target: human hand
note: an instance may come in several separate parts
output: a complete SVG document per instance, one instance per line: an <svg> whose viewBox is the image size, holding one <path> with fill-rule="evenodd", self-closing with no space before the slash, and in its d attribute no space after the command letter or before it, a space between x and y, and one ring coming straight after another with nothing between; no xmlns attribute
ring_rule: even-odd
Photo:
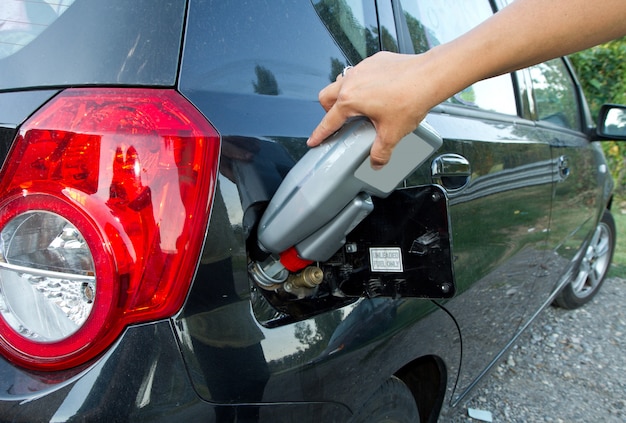
<svg viewBox="0 0 626 423"><path fill-rule="evenodd" d="M371 120L376 130L377 135L370 152L370 160L373 168L378 169L388 163L393 149L402 138L416 128L426 115L429 109L440 101L432 102L433 96L428 93L428 84L421 84L420 74L425 72L427 68L423 55L404 55L386 52L380 52L364 60L346 72L344 76L339 75L335 82L323 89L319 95L320 103L327 113L308 140L307 145L311 147L316 146L339 129L349 117L366 116Z"/></svg>

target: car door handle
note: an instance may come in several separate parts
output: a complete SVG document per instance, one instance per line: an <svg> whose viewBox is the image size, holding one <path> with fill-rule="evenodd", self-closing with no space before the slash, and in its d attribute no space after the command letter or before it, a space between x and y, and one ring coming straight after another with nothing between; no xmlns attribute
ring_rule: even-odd
<svg viewBox="0 0 626 423"><path fill-rule="evenodd" d="M471 167L469 161L463 156L456 154L444 154L435 158L432 162L431 169L431 173L434 183L441 185L448 191L457 191L463 188L469 183L471 175Z"/></svg>
<svg viewBox="0 0 626 423"><path fill-rule="evenodd" d="M569 175L571 170L570 169L570 161L568 157L564 155L563 155L558 158L558 166L559 176L561 181L565 180Z"/></svg>

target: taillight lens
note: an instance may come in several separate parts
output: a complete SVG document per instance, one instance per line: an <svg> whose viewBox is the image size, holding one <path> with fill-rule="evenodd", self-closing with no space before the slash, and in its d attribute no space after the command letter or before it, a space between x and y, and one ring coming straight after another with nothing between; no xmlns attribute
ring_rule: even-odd
<svg viewBox="0 0 626 423"><path fill-rule="evenodd" d="M78 229L66 219L58 214L44 211L25 212L9 221L0 234L1 243L0 248L4 260L0 264L0 278L2 285L0 312L10 326L24 337L43 342L53 342L67 338L83 325L91 313L96 291L96 282L93 258L84 238Z"/></svg>
<svg viewBox="0 0 626 423"><path fill-rule="evenodd" d="M65 369L83 363L99 354L114 341L128 324L150 321L169 317L180 309L190 285L205 234L218 165L219 135L203 116L174 90L85 88L65 90L24 123L0 174L0 349L8 359L27 367L43 370Z"/></svg>

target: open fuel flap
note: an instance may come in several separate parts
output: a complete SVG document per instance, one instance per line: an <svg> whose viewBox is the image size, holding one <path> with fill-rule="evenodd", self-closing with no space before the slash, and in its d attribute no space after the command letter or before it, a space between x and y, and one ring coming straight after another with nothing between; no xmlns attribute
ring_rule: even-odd
<svg viewBox="0 0 626 423"><path fill-rule="evenodd" d="M308 151L287 175L272 198L259 223L250 256L249 273L252 279L274 306L288 313L307 314L333 306L335 297L340 304L347 298L366 296L449 298L455 293L447 199L444 190L436 185L405 188L398 188L405 178L432 155L442 145L442 140L431 127L423 123L396 146L390 162L381 170L372 170L369 161L369 151L376 135L373 125L366 119L359 118L351 121L321 145Z"/></svg>

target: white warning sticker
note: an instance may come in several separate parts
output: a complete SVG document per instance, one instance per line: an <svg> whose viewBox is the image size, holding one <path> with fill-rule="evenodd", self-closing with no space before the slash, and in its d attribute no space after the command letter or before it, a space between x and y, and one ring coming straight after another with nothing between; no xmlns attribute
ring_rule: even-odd
<svg viewBox="0 0 626 423"><path fill-rule="evenodd" d="M376 248L370 248L370 259L371 271L376 272L402 272L403 268L401 250L399 247L378 247Z"/></svg>

